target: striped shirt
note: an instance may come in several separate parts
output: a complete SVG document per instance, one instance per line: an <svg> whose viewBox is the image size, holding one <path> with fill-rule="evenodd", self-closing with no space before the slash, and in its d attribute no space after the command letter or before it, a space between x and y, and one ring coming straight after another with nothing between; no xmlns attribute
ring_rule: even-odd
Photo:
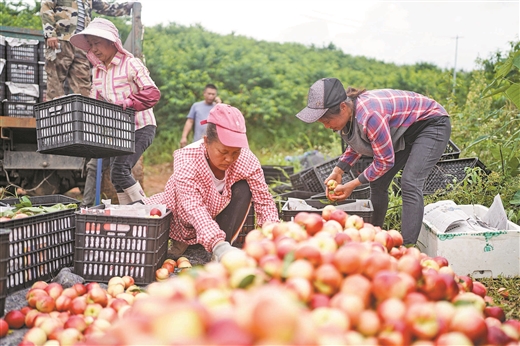
<svg viewBox="0 0 520 346"><path fill-rule="evenodd" d="M228 205L231 199L231 188L233 184L241 180L246 180L250 187L258 226L262 226L266 221L278 222L279 218L276 206L267 186L260 163L255 155L248 148L242 148L239 157L226 171L224 187L220 194L212 178L212 173L206 161L207 152L202 140L199 145L193 145L174 151L174 170L165 187L164 192L152 196L143 200L144 204L165 204L172 212L173 216L170 227L170 238L192 245L199 243L210 253L217 242L225 240L226 234L219 226L215 220L216 216Z"/></svg>
<svg viewBox="0 0 520 346"><path fill-rule="evenodd" d="M100 60L94 67L92 72L93 80L90 97L103 100L112 103L125 100L132 94L136 94L145 87L152 86L156 88L154 81L150 77L149 72L140 59L126 55L118 51L107 68ZM143 111L136 111L135 116L136 130L148 125L152 125L157 126L152 107Z"/></svg>
<svg viewBox="0 0 520 346"><path fill-rule="evenodd" d="M395 158L395 152L403 148L393 148L399 140L404 141L403 136L407 129L418 121L422 121L439 116L449 116L446 110L436 101L418 93L407 91L388 89L380 89L363 92L356 100L355 119L355 125L361 129L360 133L361 141L365 141L371 149L374 158L373 162L358 178L363 183L373 181L380 177L393 167ZM344 170L348 169L363 155L349 145L346 150L340 157L337 166ZM346 138L344 132L341 137Z"/></svg>

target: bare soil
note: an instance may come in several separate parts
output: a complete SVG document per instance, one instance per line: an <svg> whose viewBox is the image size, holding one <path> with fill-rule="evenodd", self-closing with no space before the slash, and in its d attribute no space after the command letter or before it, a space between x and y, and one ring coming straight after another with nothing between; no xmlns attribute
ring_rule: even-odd
<svg viewBox="0 0 520 346"><path fill-rule="evenodd" d="M140 181L143 188L147 196L151 196L157 193L164 191L164 187L173 172L173 163L164 163L162 164L144 166L141 172L142 173L135 177ZM114 201L117 202L115 192L109 180L108 176L104 173L102 185L102 192ZM83 198L79 188L75 188L66 193L67 196L80 200ZM133 169L134 177L135 173Z"/></svg>
<svg viewBox="0 0 520 346"><path fill-rule="evenodd" d="M147 196L150 196L157 193L164 191L164 187L173 172L173 163L162 163L164 164L153 165L149 165L144 167L144 175L143 188Z"/></svg>

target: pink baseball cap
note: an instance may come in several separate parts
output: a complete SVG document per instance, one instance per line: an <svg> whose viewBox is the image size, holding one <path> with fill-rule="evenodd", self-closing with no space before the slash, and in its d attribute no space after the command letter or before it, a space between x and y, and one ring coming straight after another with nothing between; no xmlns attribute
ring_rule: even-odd
<svg viewBox="0 0 520 346"><path fill-rule="evenodd" d="M246 132L245 120L240 110L227 104L220 103L215 105L210 112L207 119L200 122L201 126L207 123L212 123L216 125L217 133L220 141L223 144L230 147L244 148L248 148L248 144Z"/></svg>

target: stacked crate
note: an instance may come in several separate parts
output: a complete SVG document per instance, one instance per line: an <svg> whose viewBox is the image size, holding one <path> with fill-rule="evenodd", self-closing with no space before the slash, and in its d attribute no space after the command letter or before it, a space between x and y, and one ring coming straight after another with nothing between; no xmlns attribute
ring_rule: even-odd
<svg viewBox="0 0 520 346"><path fill-rule="evenodd" d="M0 78L4 92L2 99L2 115L13 117L33 117L34 104L38 103L40 98L39 85L39 76L38 49L40 41L15 38L11 37L6 37L1 40L6 43L0 47L0 49L4 49L5 59L5 65Z"/></svg>
<svg viewBox="0 0 520 346"><path fill-rule="evenodd" d="M5 99L5 87L6 65L6 61L5 57L6 51L6 47L5 49L6 44L5 37L1 35L0 36L0 102ZM0 103L0 114L0 115L4 114Z"/></svg>
<svg viewBox="0 0 520 346"><path fill-rule="evenodd" d="M46 97L47 87L47 74L45 70L45 41L40 41L39 45L38 54L38 68L39 74L38 72L39 80L39 87L40 91L39 102L43 102L47 101Z"/></svg>

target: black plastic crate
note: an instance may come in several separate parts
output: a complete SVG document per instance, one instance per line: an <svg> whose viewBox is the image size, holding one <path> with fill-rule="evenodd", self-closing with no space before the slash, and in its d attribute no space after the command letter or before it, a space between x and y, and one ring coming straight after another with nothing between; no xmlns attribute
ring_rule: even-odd
<svg viewBox="0 0 520 346"><path fill-rule="evenodd" d="M440 160L445 160L458 159L460 155L461 151L455 144L455 143L450 140L452 139L450 139L444 152L441 156Z"/></svg>
<svg viewBox="0 0 520 346"><path fill-rule="evenodd" d="M40 86L48 84L47 83L47 74L45 70L45 62L40 62L42 61L38 62L38 79Z"/></svg>
<svg viewBox="0 0 520 346"><path fill-rule="evenodd" d="M5 88L6 90L5 82L0 81L0 102L5 99ZM1 106L0 108L2 108Z"/></svg>
<svg viewBox="0 0 520 346"><path fill-rule="evenodd" d="M302 190L295 190L287 192L286 192L275 195L273 195L273 198L277 206L279 214L280 219L282 214L281 211L283 206L288 199L289 198L307 199L314 195L314 192Z"/></svg>
<svg viewBox="0 0 520 346"><path fill-rule="evenodd" d="M306 212L317 213L321 214L324 207L331 204L343 210L350 215L357 215L363 218L364 222L371 223L373 216L373 206L371 200L357 200L349 199L333 203L327 200L309 199L305 199L306 203L311 206L319 209L315 210L290 210L282 209L282 221L292 221L297 214L303 211Z"/></svg>
<svg viewBox="0 0 520 346"><path fill-rule="evenodd" d="M6 80L6 71L7 67L6 66L5 59L0 58L0 68L1 66L0 73L0 82L5 82ZM0 50L2 46L0 44Z"/></svg>
<svg viewBox="0 0 520 346"><path fill-rule="evenodd" d="M13 102L4 100L2 101L3 107L3 116L15 117L30 118L34 117L34 111L35 103L27 103Z"/></svg>
<svg viewBox="0 0 520 346"><path fill-rule="evenodd" d="M133 154L135 150L135 111L131 109L123 110L121 106L79 95L69 95L67 96L35 105L36 128L37 134L38 152L43 153L92 158L99 158Z"/></svg>
<svg viewBox="0 0 520 346"><path fill-rule="evenodd" d="M289 197L290 198L306 199L311 198L314 194L314 193L310 191L300 190L294 190L292 191L291 191L272 196L276 200L287 201Z"/></svg>
<svg viewBox="0 0 520 346"><path fill-rule="evenodd" d="M47 86L45 85L40 85L39 88L39 95L40 93L39 99L39 103L42 103L47 101Z"/></svg>
<svg viewBox="0 0 520 346"><path fill-rule="evenodd" d="M5 37L1 35L0 36L0 59L6 59L6 46Z"/></svg>
<svg viewBox="0 0 520 346"><path fill-rule="evenodd" d="M74 250L74 213L76 209L66 209L53 212L0 222L0 227L11 230L9 237L9 259L7 271L7 292L12 293L30 287L37 281L50 281L62 268L72 266ZM46 196L36 196L30 197L33 206L51 206L59 203L66 204L79 204L78 200L62 195L50 195ZM20 199L12 198L1 200L2 203L12 205L17 204Z"/></svg>
<svg viewBox="0 0 520 346"><path fill-rule="evenodd" d="M373 161L373 157L361 156L354 164L351 169L351 170L353 177L357 178L367 167L371 165Z"/></svg>
<svg viewBox="0 0 520 346"><path fill-rule="evenodd" d="M9 235L11 230L2 228L0 231L0 317L4 315L5 311L5 306L6 298L8 294L7 285L7 272L9 257Z"/></svg>
<svg viewBox="0 0 520 346"><path fill-rule="evenodd" d="M477 158L463 158L461 159L445 160L437 162L437 163L433 168L426 180L423 190L423 194L426 195L435 193L438 189L445 189L447 185L453 183L454 181L459 182L465 178L466 174L466 168L471 168L480 167L483 171L488 172L484 164Z"/></svg>
<svg viewBox="0 0 520 346"><path fill-rule="evenodd" d="M16 46L11 46L8 41L6 48L6 61L28 62L32 62L36 63L38 60L38 43L34 44L23 44Z"/></svg>
<svg viewBox="0 0 520 346"><path fill-rule="evenodd" d="M33 63L17 62L7 61L6 66L6 80L17 83L34 84L38 84L38 66L37 62Z"/></svg>
<svg viewBox="0 0 520 346"><path fill-rule="evenodd" d="M43 62L46 60L45 56L46 46L45 41L40 41L38 45L38 60Z"/></svg>
<svg viewBox="0 0 520 346"><path fill-rule="evenodd" d="M267 184L279 182L285 182L289 180L288 177L294 173L294 166L270 165L261 165L263 171L265 179Z"/></svg>
<svg viewBox="0 0 520 346"><path fill-rule="evenodd" d="M245 242L245 238L250 231L256 228L255 217L254 205L252 203L248 214L240 232L239 233L237 237L233 243L232 246L239 248L243 247Z"/></svg>
<svg viewBox="0 0 520 346"><path fill-rule="evenodd" d="M301 178L304 184L305 188L305 190L313 192L319 192L324 191L324 186L323 182L321 182L315 170L314 169L310 169L310 170L303 174L302 174Z"/></svg>
<svg viewBox="0 0 520 346"><path fill-rule="evenodd" d="M313 167L315 173L315 177L314 179L318 182L321 187L320 189L316 188L312 191L321 192L326 191L326 186L324 182L332 172L338 161L339 157L332 159L320 164ZM345 184L351 181L357 177L352 171L342 174L342 180L341 184ZM316 184L316 182L313 183Z"/></svg>
<svg viewBox="0 0 520 346"><path fill-rule="evenodd" d="M25 93L12 93L10 88L7 84L6 87L6 98L8 101L20 103L37 103L39 98ZM39 94L39 89L38 92Z"/></svg>
<svg viewBox="0 0 520 346"><path fill-rule="evenodd" d="M299 172L293 174L289 176L291 184L295 190L306 190L307 188L305 185L303 180L302 179L302 175L306 174L305 173L309 172L309 169L306 169Z"/></svg>
<svg viewBox="0 0 520 346"><path fill-rule="evenodd" d="M155 272L163 263L167 255L168 242L172 215L171 211L167 210L166 214L159 218L113 216L100 214L87 214L80 211L76 212L76 224L74 262L74 273L83 277L86 281L107 282L114 276L123 276L128 275L133 277L137 285L147 285L155 280ZM104 209L104 205L95 207L97 209Z"/></svg>

